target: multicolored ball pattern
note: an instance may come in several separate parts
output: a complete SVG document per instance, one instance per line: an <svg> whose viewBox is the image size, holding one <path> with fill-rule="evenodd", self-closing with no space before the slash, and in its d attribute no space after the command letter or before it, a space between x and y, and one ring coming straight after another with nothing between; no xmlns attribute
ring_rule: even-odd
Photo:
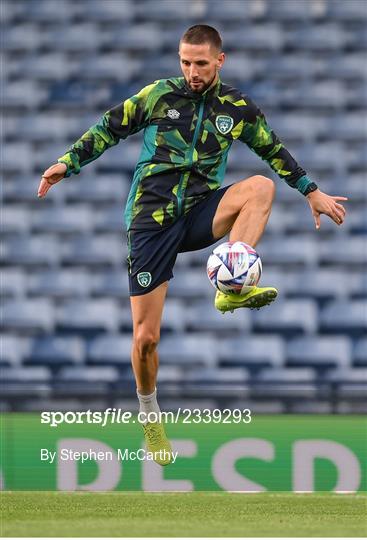
<svg viewBox="0 0 367 540"><path fill-rule="evenodd" d="M207 263L207 274L213 286L220 291L227 294L236 294L241 295L245 294L258 284L262 271L262 265L260 257L254 248L242 242L237 241L235 242L225 242L216 247L213 252L209 257Z"/></svg>

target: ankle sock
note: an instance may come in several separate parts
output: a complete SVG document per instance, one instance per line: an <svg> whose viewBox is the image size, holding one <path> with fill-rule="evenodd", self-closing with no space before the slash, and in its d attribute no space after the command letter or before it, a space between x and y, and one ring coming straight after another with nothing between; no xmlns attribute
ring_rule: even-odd
<svg viewBox="0 0 367 540"><path fill-rule="evenodd" d="M157 389L155 388L154 392L148 395L140 394L137 389L137 394L139 401L140 406L138 411L147 414L151 412L160 413L160 409L157 400ZM155 421L159 421L158 417L155 418L155 415L151 415L151 420ZM143 422L145 424L149 421L147 420Z"/></svg>

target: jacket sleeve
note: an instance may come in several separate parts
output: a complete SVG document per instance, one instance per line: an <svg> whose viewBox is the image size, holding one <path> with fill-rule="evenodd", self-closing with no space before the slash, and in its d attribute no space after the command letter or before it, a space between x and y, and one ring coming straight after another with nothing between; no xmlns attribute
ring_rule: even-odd
<svg viewBox="0 0 367 540"><path fill-rule="evenodd" d="M66 153L56 161L66 164L67 168L66 177L68 177L72 174L78 174L81 168L99 157L107 149L117 144L120 139L124 139L146 127L149 121L151 96L156 83L154 83L145 87L137 94L131 97L115 107L106 112L97 123L88 129L70 148Z"/></svg>
<svg viewBox="0 0 367 540"><path fill-rule="evenodd" d="M306 195L311 187L315 188L316 184L310 180L305 171L296 161L269 126L262 111L259 108L248 96L243 96L244 106L244 111L243 128L238 139L247 144L249 148L265 161L266 161L281 179L285 180L288 185Z"/></svg>

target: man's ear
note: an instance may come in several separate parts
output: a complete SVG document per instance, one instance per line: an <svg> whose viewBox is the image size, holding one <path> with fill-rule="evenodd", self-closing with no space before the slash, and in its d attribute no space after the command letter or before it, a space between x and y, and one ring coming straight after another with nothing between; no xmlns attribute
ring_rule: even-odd
<svg viewBox="0 0 367 540"><path fill-rule="evenodd" d="M225 55L222 51L218 57L217 64L218 69L220 69L224 63L225 59Z"/></svg>

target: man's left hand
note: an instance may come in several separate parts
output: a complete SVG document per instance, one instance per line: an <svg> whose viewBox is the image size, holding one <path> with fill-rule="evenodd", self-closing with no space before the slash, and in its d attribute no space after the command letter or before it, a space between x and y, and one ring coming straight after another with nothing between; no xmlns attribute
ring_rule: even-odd
<svg viewBox="0 0 367 540"><path fill-rule="evenodd" d="M343 205L337 201L347 201L348 197L336 196L331 196L317 189L307 195L307 197L315 222L316 229L319 229L321 224L320 215L324 214L328 216L338 225L340 225L344 222L346 211Z"/></svg>

